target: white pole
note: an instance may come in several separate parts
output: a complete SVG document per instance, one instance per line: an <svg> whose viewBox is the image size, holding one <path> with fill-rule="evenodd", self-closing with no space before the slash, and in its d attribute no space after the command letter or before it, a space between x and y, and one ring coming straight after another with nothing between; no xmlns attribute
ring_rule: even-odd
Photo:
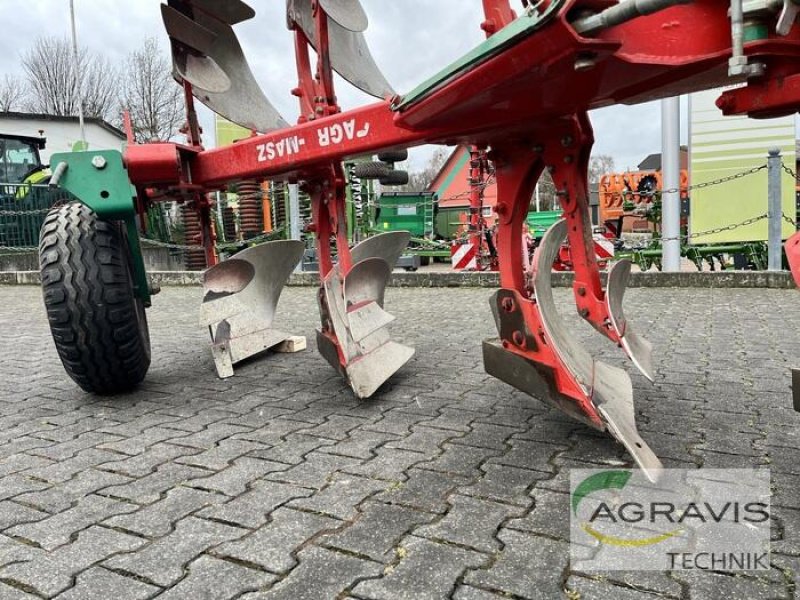
<svg viewBox="0 0 800 600"><path fill-rule="evenodd" d="M680 272L681 253L680 226L680 108L679 97L674 97L661 100L662 124L662 189L671 191L662 193L662 236L663 240L662 255L663 272Z"/></svg>
<svg viewBox="0 0 800 600"><path fill-rule="evenodd" d="M72 37L73 56L75 73L78 110L80 134L80 138L82 143L82 150L86 150L86 139L83 106L83 96L82 75L80 71L80 61L77 41L76 24L74 4L74 0L70 0L70 13Z"/></svg>
<svg viewBox="0 0 800 600"><path fill-rule="evenodd" d="M781 170L782 162L780 148L772 148L768 152L768 271L782 271L782 214Z"/></svg>

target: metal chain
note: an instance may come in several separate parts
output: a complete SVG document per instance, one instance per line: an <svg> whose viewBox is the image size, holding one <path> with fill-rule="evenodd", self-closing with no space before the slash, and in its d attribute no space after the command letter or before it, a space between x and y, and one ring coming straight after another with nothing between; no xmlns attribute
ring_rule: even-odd
<svg viewBox="0 0 800 600"><path fill-rule="evenodd" d="M782 164L782 169L787 173L797 182L798 182L798 175L789 167L783 163Z"/></svg>
<svg viewBox="0 0 800 600"><path fill-rule="evenodd" d="M18 216L31 215L44 214L48 213L52 209L47 208L45 209L36 209L30 210L12 211L0 210L0 216Z"/></svg>
<svg viewBox="0 0 800 600"><path fill-rule="evenodd" d="M783 220L788 223L793 227L796 229L798 228L798 223L788 215L786 213L782 213Z"/></svg>

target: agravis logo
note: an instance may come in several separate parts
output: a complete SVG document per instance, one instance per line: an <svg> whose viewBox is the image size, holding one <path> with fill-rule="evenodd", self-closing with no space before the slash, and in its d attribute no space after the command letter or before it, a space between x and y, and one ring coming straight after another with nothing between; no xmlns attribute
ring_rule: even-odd
<svg viewBox="0 0 800 600"><path fill-rule="evenodd" d="M660 543L680 533L681 527L659 535L634 539L627 539L609 534L605 534L596 529L594 523L602 517L609 517L613 520L613 513L605 502L601 502L593 512L588 521L584 521L581 525L582 529L602 543L618 546L629 547L645 546ZM594 492L607 489L623 489L631 477L631 471L617 470L597 473L584 479L573 492L571 502L574 515L578 517L578 508L582 500Z"/></svg>
<svg viewBox="0 0 800 600"><path fill-rule="evenodd" d="M768 561L770 519L769 506L769 472L764 470L676 469L666 470L657 484L650 483L638 470L590 470L576 469L571 472L571 497L572 557L588 569L653 569L662 564L667 568L687 568L729 570L761 569Z"/></svg>

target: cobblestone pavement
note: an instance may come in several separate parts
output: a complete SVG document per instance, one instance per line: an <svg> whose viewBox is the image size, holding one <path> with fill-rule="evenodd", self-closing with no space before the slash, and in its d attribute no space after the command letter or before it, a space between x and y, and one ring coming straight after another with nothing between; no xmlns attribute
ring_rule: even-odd
<svg viewBox="0 0 800 600"><path fill-rule="evenodd" d="M203 332L196 324L199 289L165 289L150 312L154 365L139 392L105 399L84 394L64 375L50 340L38 288L0 288L0 359L0 599L49 598L90 600L189 599L454 598L464 600L500 598L639 599L794 599L800 570L800 420L791 408L789 366L800 366L800 297L795 290L631 290L626 300L629 316L656 346L657 382L653 386L632 370L619 351L578 323L578 331L604 358L632 372L642 434L668 466L770 466L773 486L773 569L755 576L687 572L617 572L598 577L571 571L568 561L568 472L571 467L628 463L622 447L483 373L479 341L494 334L485 290L389 289L388 309L397 316L394 338L417 347L417 357L370 401L358 402L312 346L316 312L313 289L287 289L280 304L279 326L309 337L309 351L294 355L270 355L239 367L235 379L217 380ZM557 290L557 298L567 300L568 290Z"/></svg>

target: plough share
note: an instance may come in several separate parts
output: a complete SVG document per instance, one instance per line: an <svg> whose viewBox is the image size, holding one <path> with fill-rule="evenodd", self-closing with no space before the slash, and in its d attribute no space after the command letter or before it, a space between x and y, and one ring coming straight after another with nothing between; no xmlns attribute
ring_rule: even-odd
<svg viewBox="0 0 800 600"><path fill-rule="evenodd" d="M551 266L566 238L575 272L573 291L578 313L605 337L622 349L646 378L654 379L650 344L633 330L623 311L623 298L631 266L627 260L614 264L603 287L594 251L588 208L587 169L593 138L588 110L613 104L631 104L736 83L719 97L718 105L725 114L770 117L796 112L800 107L800 31L795 0L622 0L543 0L535 4L524 0L516 13L508 0L483 0L485 42L407 94L397 94L377 67L363 36L369 19L357 0L287 0L287 22L294 40L298 80L291 92L299 102L299 119L290 127L258 86L235 34L235 26L256 13L240 0L170 0L160 8L172 48L175 78L186 92L187 143L130 144L122 157L109 152L55 155L55 182L71 191L102 220L117 223L113 238L130 268L102 263L128 281L130 298L116 298L126 310L107 316L145 335L110 336L104 321L91 312L94 300L64 280L62 267L71 249L56 238L84 225L59 208L43 229L42 258L46 304L60 354L68 372L88 391L113 392L131 388L145 375L137 366L150 357L143 308L151 298L138 245L136 216L162 197L184 203L199 213L203 244L210 265L216 262L208 194L236 182L272 180L298 183L311 198L320 269L318 346L321 354L343 375L359 398L370 396L412 357L414 350L391 340L387 327L394 319L383 307L385 286L409 236L401 233L379 235L348 248L343 159L430 144L466 144L488 155L494 166L498 190L497 248L501 287L490 301L500 337L483 343L484 366L489 373L619 440L649 477L656 477L662 464L637 433L631 379L625 371L593 358L576 340L557 313L551 287ZM284 338L270 328L281 288L303 249L295 241L261 245L209 269L202 320L210 329L215 357L229 375L235 362ZM545 236L527 273L524 268L520 242L533 188L546 168L555 183L564 217ZM254 133L231 146L207 150L202 146L194 100ZM343 112L334 92L334 72L378 101ZM102 278L76 273L102 294ZM89 346L92 339L104 341L106 357ZM86 234L76 237L84 249L95 242Z"/></svg>

